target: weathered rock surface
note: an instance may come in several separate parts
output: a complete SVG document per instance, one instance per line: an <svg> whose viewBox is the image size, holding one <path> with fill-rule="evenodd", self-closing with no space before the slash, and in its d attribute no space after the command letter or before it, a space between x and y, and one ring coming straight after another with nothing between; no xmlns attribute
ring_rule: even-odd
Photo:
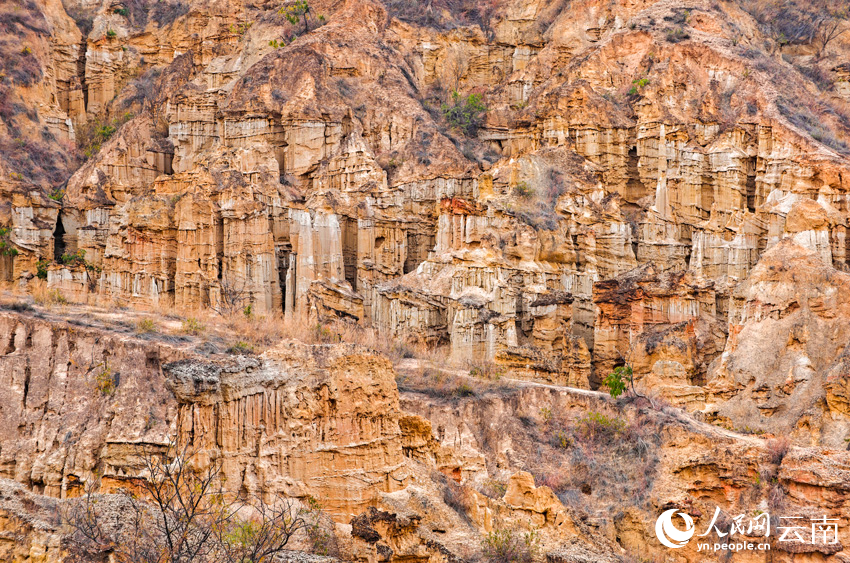
<svg viewBox="0 0 850 563"><path fill-rule="evenodd" d="M37 493L60 498L76 496L97 470L104 488L117 487L139 472L141 448L165 446L173 438L189 444L206 457L222 461L229 488L251 492L275 491L301 497L309 494L323 498L328 511L341 517L357 514L373 501L378 491L392 492L404 486L408 477L403 465L398 397L389 361L346 345L311 348L291 341L260 357L237 356L217 361L202 360L182 350L70 325L56 325L31 317L2 314L2 413L3 443L0 452L0 477L16 480Z"/></svg>
<svg viewBox="0 0 850 563"><path fill-rule="evenodd" d="M27 2L25 22L13 26L31 35L39 68L31 94L18 80L10 92L41 100L35 120L68 123L66 139L75 129L128 120L68 181L59 206L37 182L17 179L0 187L10 198L11 242L21 253L4 259L7 279L25 283L46 262L83 249L90 269L59 264L48 267L47 284L81 300L92 291L135 304L241 310L323 320L337 315L379 327L390 336L450 343L453 359L464 362L498 361L524 377L594 388L643 331L643 319L622 319L632 332L609 326L598 284L650 263L659 275L686 273L702 285L700 311L680 311L669 283L644 306L670 308L648 322L682 334L668 337L667 352L650 353L640 371L697 388L722 348L736 284L745 281L764 252L785 237L817 251L822 261L844 271L847 267L847 100L827 94L764 46L774 44L762 24L733 3L663 1L620 4L499 1L490 6L412 14L397 2L320 2L311 7L327 23L305 33L263 2L247 7L228 1L135 3L131 9L66 0L65 4ZM452 90L482 92L488 111L477 131L463 132L445 119L440 107ZM774 45L796 65L830 68L829 77L840 82L849 46L845 33L812 58L812 47ZM695 389L675 399L697 407L703 399ZM674 355L671 337L689 351Z"/></svg>
<svg viewBox="0 0 850 563"><path fill-rule="evenodd" d="M21 314L1 313L3 375L0 504L0 552L15 562L63 562L62 528L55 514L99 471L101 492L115 491L139 474L141 448L159 447L178 436L197 447L200 459L221 459L228 489L316 497L336 520L342 559L361 561L463 561L475 558L484 535L509 528L521 536L533 531L542 554L554 561L628 561L630 557L672 557L654 538L653 526L659 512L674 505L692 516L699 528L706 527L716 506L729 517L758 508L774 513L826 514L846 527L849 453L818 447L791 447L757 436L746 436L700 422L670 408L650 409L647 402L617 405L602 393L528 383L492 390L475 397L437 400L415 393L398 394L388 360L352 345L306 345L289 340L261 355L196 357L188 347ZM780 562L803 552L845 556L844 545L773 546ZM693 561L702 556L693 544L675 555L675 561ZM698 560L725 561L721 553ZM763 561L736 555L734 561ZM104 393L106 381L115 389Z"/></svg>
<svg viewBox="0 0 850 563"><path fill-rule="evenodd" d="M381 337L443 346L454 366L552 385L595 390L616 365L631 364L639 390L725 428L790 437L797 447L770 471L792 507L846 512L845 444L850 435L850 352L847 347L850 192L850 21L819 2L530 0L478 2L312 1L312 21L288 22L275 3L228 0L93 1L27 0L0 5L0 279L32 292L83 302L93 298L164 311L210 308L224 315L283 316L296 326L315 327L337 317L379 329ZM502 520L525 530L534 522L551 562L675 556L646 539L661 507L684 505L700 524L716 501L732 514L777 496L751 484L766 459L764 442L680 418L653 417L656 456L620 459L621 450L582 450L551 426L595 412L646 422L636 406L615 412L598 396L529 385L513 396L427 403L409 396L400 410L390 363L359 348L282 343L260 356L201 358L181 345L3 313L0 317L0 475L45 498L72 497L96 467L108 489L134 476L138 448L180 436L222 460L233 487L320 496L340 522L352 522L346 556L356 560L457 561L475 558L481 535ZM3 558L57 560L55 529L38 514L27 520L24 547L0 542ZM635 502L617 508L623 496L590 484L588 460L609 462ZM452 92L462 101L475 92L487 108L473 124L451 121ZM468 488L462 515L444 502L439 474ZM566 455L572 456L568 480L533 457ZM796 554L809 560L842 561L850 556L822 546ZM494 479L507 487L508 496L478 492ZM594 514L580 514L570 503L589 495ZM829 40L815 26L829 15L836 26ZM788 21L808 32L790 38ZM700 558L690 547L674 557ZM776 561L795 557L775 547Z"/></svg>

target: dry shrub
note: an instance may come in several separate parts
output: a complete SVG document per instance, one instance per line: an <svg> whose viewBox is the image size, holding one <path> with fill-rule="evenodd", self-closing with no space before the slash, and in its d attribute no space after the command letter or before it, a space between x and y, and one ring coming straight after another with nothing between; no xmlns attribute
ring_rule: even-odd
<svg viewBox="0 0 850 563"><path fill-rule="evenodd" d="M36 56L31 47L23 45L20 41L0 41L0 53L2 57L0 70L4 76L19 85L24 86L30 86L41 80L43 75L41 63Z"/></svg>
<svg viewBox="0 0 850 563"><path fill-rule="evenodd" d="M157 332L158 330L157 326L154 320L149 318L144 318L137 321L135 325L135 332L138 334L148 334Z"/></svg>
<svg viewBox="0 0 850 563"><path fill-rule="evenodd" d="M464 518L468 518L468 512L472 506L472 499L468 488L460 484L438 471L432 471L431 476L431 480L441 485L443 501L460 515Z"/></svg>
<svg viewBox="0 0 850 563"><path fill-rule="evenodd" d="M781 464L790 447L790 440L784 436L783 437L770 439L766 444L769 462L772 464L777 465Z"/></svg>
<svg viewBox="0 0 850 563"><path fill-rule="evenodd" d="M499 4L497 0L401 0L383 0L390 16L414 24L446 30L468 25L478 25L487 32L490 28L490 20L498 15L499 9Z"/></svg>
<svg viewBox="0 0 850 563"><path fill-rule="evenodd" d="M0 156L10 170L19 171L21 179L36 184L49 185L55 187L61 184L71 173L76 167L76 163L68 153L67 147L57 151L57 145L31 139L17 138L11 139L6 137L0 139ZM7 123L21 108L17 104L13 104L12 116L0 115ZM0 101L0 112L5 111L3 103Z"/></svg>
<svg viewBox="0 0 850 563"><path fill-rule="evenodd" d="M0 33L20 36L26 30L45 35L49 34L48 24L44 16L39 9L37 3L33 0L18 0L15 2L5 2L0 9Z"/></svg>
<svg viewBox="0 0 850 563"><path fill-rule="evenodd" d="M655 469L658 461L657 450L660 440L657 424L650 416L637 412L630 418L608 409L597 411L588 411L573 417L556 417L547 422L522 429L527 435L527 470L534 475L536 483L548 486L561 498L594 494L598 501L628 499L633 505L645 502L654 479ZM526 441L514 440L515 446Z"/></svg>
<svg viewBox="0 0 850 563"><path fill-rule="evenodd" d="M448 399L475 396L483 393L491 388L487 383L473 378L462 376L452 372L429 367L423 367L417 370L399 374L396 381L400 391L412 391L422 393L432 397Z"/></svg>
<svg viewBox="0 0 850 563"><path fill-rule="evenodd" d="M504 480L493 478L487 480L480 486L479 491L482 494L490 498L498 500L503 498L507 490L507 484Z"/></svg>
<svg viewBox="0 0 850 563"><path fill-rule="evenodd" d="M535 558L539 550L539 539L535 530L523 534L515 530L498 525L482 539L482 551L483 559L489 563L531 563Z"/></svg>
<svg viewBox="0 0 850 563"><path fill-rule="evenodd" d="M778 513L784 509L786 503L785 492L781 484L778 482L771 483L768 492L767 499L768 507L771 513Z"/></svg>
<svg viewBox="0 0 850 563"><path fill-rule="evenodd" d="M29 286L29 290L36 304L50 308L56 305L64 305L68 304L68 300L64 296L59 289L50 289L45 281L36 279L31 282Z"/></svg>
<svg viewBox="0 0 850 563"><path fill-rule="evenodd" d="M481 378L489 380L497 380L506 375L506 370L504 366L501 366L491 361L467 361L466 366L471 377Z"/></svg>

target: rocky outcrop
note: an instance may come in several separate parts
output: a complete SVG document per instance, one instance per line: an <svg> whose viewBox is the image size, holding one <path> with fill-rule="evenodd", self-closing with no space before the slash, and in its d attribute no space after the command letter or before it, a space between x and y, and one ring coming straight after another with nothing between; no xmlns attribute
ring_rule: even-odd
<svg viewBox="0 0 850 563"><path fill-rule="evenodd" d="M825 264L818 250L801 246L791 240L784 240L766 253L748 280L735 291L730 312L730 337L723 354L714 361L708 370L706 412L740 428L794 435L803 443L821 443L842 448L850 431L846 411L842 409L845 345L844 329L848 275Z"/></svg>
<svg viewBox="0 0 850 563"><path fill-rule="evenodd" d="M4 258L7 278L25 283L48 266L47 284L79 300L94 292L144 306L206 307L319 320L342 317L379 327L387 336L450 344L453 359L463 364L495 361L528 379L595 387L622 353L646 332L636 317L632 337L610 326L598 299L612 279L651 264L657 275L686 275L702 284L700 312L660 313L651 341L667 339L636 370L666 386L701 386L708 365L720 352L732 294L769 248L786 237L812 249L839 271L847 268L845 195L849 189L841 89L828 96L784 60L759 50L772 41L759 21L733 4L665 1L613 6L591 0L565 10L558 1L496 2L489 8L447 9L438 17L412 13L397 2L316 3L311 9L324 17L296 27L263 2L246 7L226 0L209 4L163 2L124 9L70 1L60 11L32 2L28 13L51 23L26 28L38 36L37 58L56 53L38 85L46 115L106 132L127 120L56 193L9 183L11 239L20 255ZM451 121L452 88L464 97L478 91L487 109L468 125ZM818 68L839 60L849 45L841 39L818 55ZM811 53L775 45L802 69ZM696 406L703 400L693 388L675 400ZM678 290L659 286L654 308ZM61 257L85 250L85 264ZM453 21L444 28L432 26L443 17Z"/></svg>
<svg viewBox="0 0 850 563"><path fill-rule="evenodd" d="M375 501L377 492L401 489L409 479L404 469L397 393L391 365L386 360L349 346L322 346L314 349L291 341L261 357L235 356L205 361L184 350L72 325L54 325L34 317L0 314L3 356L2 424L4 431L0 477L15 480L36 493L59 498L75 496L97 474L105 491L122 486L142 469L139 456L145 447L163 447L174 439L222 463L228 487L249 492L276 491L301 498L309 494L322 499L325 509L341 518L357 514Z"/></svg>

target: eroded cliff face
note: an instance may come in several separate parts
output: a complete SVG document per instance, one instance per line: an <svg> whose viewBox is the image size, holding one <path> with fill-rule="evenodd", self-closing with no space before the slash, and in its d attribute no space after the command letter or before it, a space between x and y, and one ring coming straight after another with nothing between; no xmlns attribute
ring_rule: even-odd
<svg viewBox="0 0 850 563"><path fill-rule="evenodd" d="M208 459L220 459L229 489L254 494L271 491L301 497L311 494L324 500L327 510L343 519L357 514L370 504L378 491L390 492L405 486L408 476L403 469L398 400L392 368L387 360L346 345L310 347L290 341L263 356L232 356L209 360L180 349L70 325L54 324L32 317L3 314L3 415L2 477L20 482L36 493L61 498L77 496L96 475L101 487L110 491L141 475L143 448L164 448L172 439L188 445Z"/></svg>
<svg viewBox="0 0 850 563"><path fill-rule="evenodd" d="M139 3L124 8L70 1L27 5L35 24L18 23L64 62L40 67L39 94L77 130L96 126L89 158L58 193L10 185L10 241L21 253L5 259L8 278L25 285L39 270L49 285L78 300L93 292L139 305L233 309L319 320L340 316L377 327L389 336L448 344L456 362L496 361L531 379L594 387L647 336L644 328L680 331L687 352L654 351L637 360L671 399L701 408L708 365L724 350L726 334L735 330L734 293L768 249L790 238L839 271L847 269L847 144L846 97L838 87L823 91L798 69L814 64L839 85L849 37L841 34L824 49L775 42L750 4L706 2L496 2L491 6L412 12L398 2L319 2L311 7L313 19L291 24L270 5L220 1ZM483 94L483 122L464 127L443 114L451 92ZM652 264L638 297L611 309L606 283ZM86 265L60 258L84 250Z"/></svg>
<svg viewBox="0 0 850 563"><path fill-rule="evenodd" d="M674 506L690 515L700 530L707 528L717 507L722 511L721 527L756 509L772 514L837 517L840 529L847 527L848 453L816 446L798 447L760 436L744 435L697 421L684 412L640 399L617 403L602 393L519 381L463 399L397 391L390 361L356 346L285 342L260 355L195 355L191 338L175 343L61 321L58 316L2 313L3 371L0 507L0 555L13 562L66 562L66 529L58 515L88 486L108 495L144 476L140 454L178 439L197 450L197 463L221 460L225 486L233 493L281 494L318 500L338 524L333 528L342 561L471 561L479 557L483 538L489 533L509 529L519 536L533 531L539 556L551 561L598 561L622 563L638 558L677 561L729 561L725 553L697 553L696 542L674 552L656 542L654 528L659 513ZM789 545L771 539L771 561L797 561L803 553L814 561L843 561L845 543ZM731 561L767 561L762 553L735 553ZM295 537L293 549L309 549L309 543Z"/></svg>
<svg viewBox="0 0 850 563"><path fill-rule="evenodd" d="M1 544L11 558L58 561L62 534L51 524L49 499L77 495L92 472L107 492L119 487L139 471L139 447L161 446L177 436L224 462L228 485L237 490L320 497L341 526L347 558L360 560L453 561L475 558L482 534L502 521L520 529L538 528L550 562L674 556L652 542L652 523L662 507L686 506L701 525L714 502L729 514L782 501L806 513L846 514L845 446L850 437L850 366L846 346L850 121L849 25L840 9L828 43L816 28L807 38L784 34L758 1L498 0L491 3L318 0L294 23L278 12L280 4L236 0L30 1L0 7L0 277L21 290L165 311L208 308L224 316L283 317L297 326L316 327L334 318L376 329L382 339L412 340L443 349L448 372L497 373L521 389L454 402L406 395L400 407L391 363L358 347L274 343L259 356L199 355L196 348L73 325L55 319L0 314L0 477L19 483L1 491L10 519L0 520L0 533L24 528L29 547ZM693 415L610 404L596 390L615 367L628 363L655 403L667 401ZM586 464L589 445L552 438L588 413L606 413L628 424ZM734 432L788 435L796 445L782 460L771 454L763 438ZM628 483L628 506L599 479L600 470ZM823 546L799 556L813 561L850 559ZM451 482L465 488L461 512L442 496ZM561 460L572 477L543 466L534 456ZM653 453L622 450L616 440L645 444ZM812 8L788 2L782 17ZM692 548L676 552L681 561L699 558ZM634 428L643 425L658 431L648 436Z"/></svg>

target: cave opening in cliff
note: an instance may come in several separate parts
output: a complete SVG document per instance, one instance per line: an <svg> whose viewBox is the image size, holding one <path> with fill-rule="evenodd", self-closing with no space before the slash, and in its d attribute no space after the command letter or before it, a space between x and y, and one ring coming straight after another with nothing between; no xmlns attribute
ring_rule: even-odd
<svg viewBox="0 0 850 563"><path fill-rule="evenodd" d="M756 157L750 157L747 167L746 188L746 202L747 208L751 213L755 213L756 201Z"/></svg>
<svg viewBox="0 0 850 563"><path fill-rule="evenodd" d="M639 158L637 151L637 147L633 146L628 150L627 169L627 178L626 193L624 199L628 202L633 203L650 194L640 177Z"/></svg>
<svg viewBox="0 0 850 563"><path fill-rule="evenodd" d="M406 253L403 268L403 273L407 274L416 270L422 262L426 260L429 252L433 249L436 242L435 237L428 232L420 233L409 231L406 234Z"/></svg>
<svg viewBox="0 0 850 563"><path fill-rule="evenodd" d="M173 163L174 153L163 153L162 157L163 161L163 164L161 172L167 175L173 175Z"/></svg>
<svg viewBox="0 0 850 563"><path fill-rule="evenodd" d="M60 263L62 257L65 253L66 249L65 236L66 232L63 225L61 214L57 219L56 226L53 233L54 247L54 260Z"/></svg>
<svg viewBox="0 0 850 563"><path fill-rule="evenodd" d="M357 219L350 217L343 217L341 221L342 233L342 248L344 275L346 281L348 281L353 290L357 291L357 255L358 251L357 230Z"/></svg>

